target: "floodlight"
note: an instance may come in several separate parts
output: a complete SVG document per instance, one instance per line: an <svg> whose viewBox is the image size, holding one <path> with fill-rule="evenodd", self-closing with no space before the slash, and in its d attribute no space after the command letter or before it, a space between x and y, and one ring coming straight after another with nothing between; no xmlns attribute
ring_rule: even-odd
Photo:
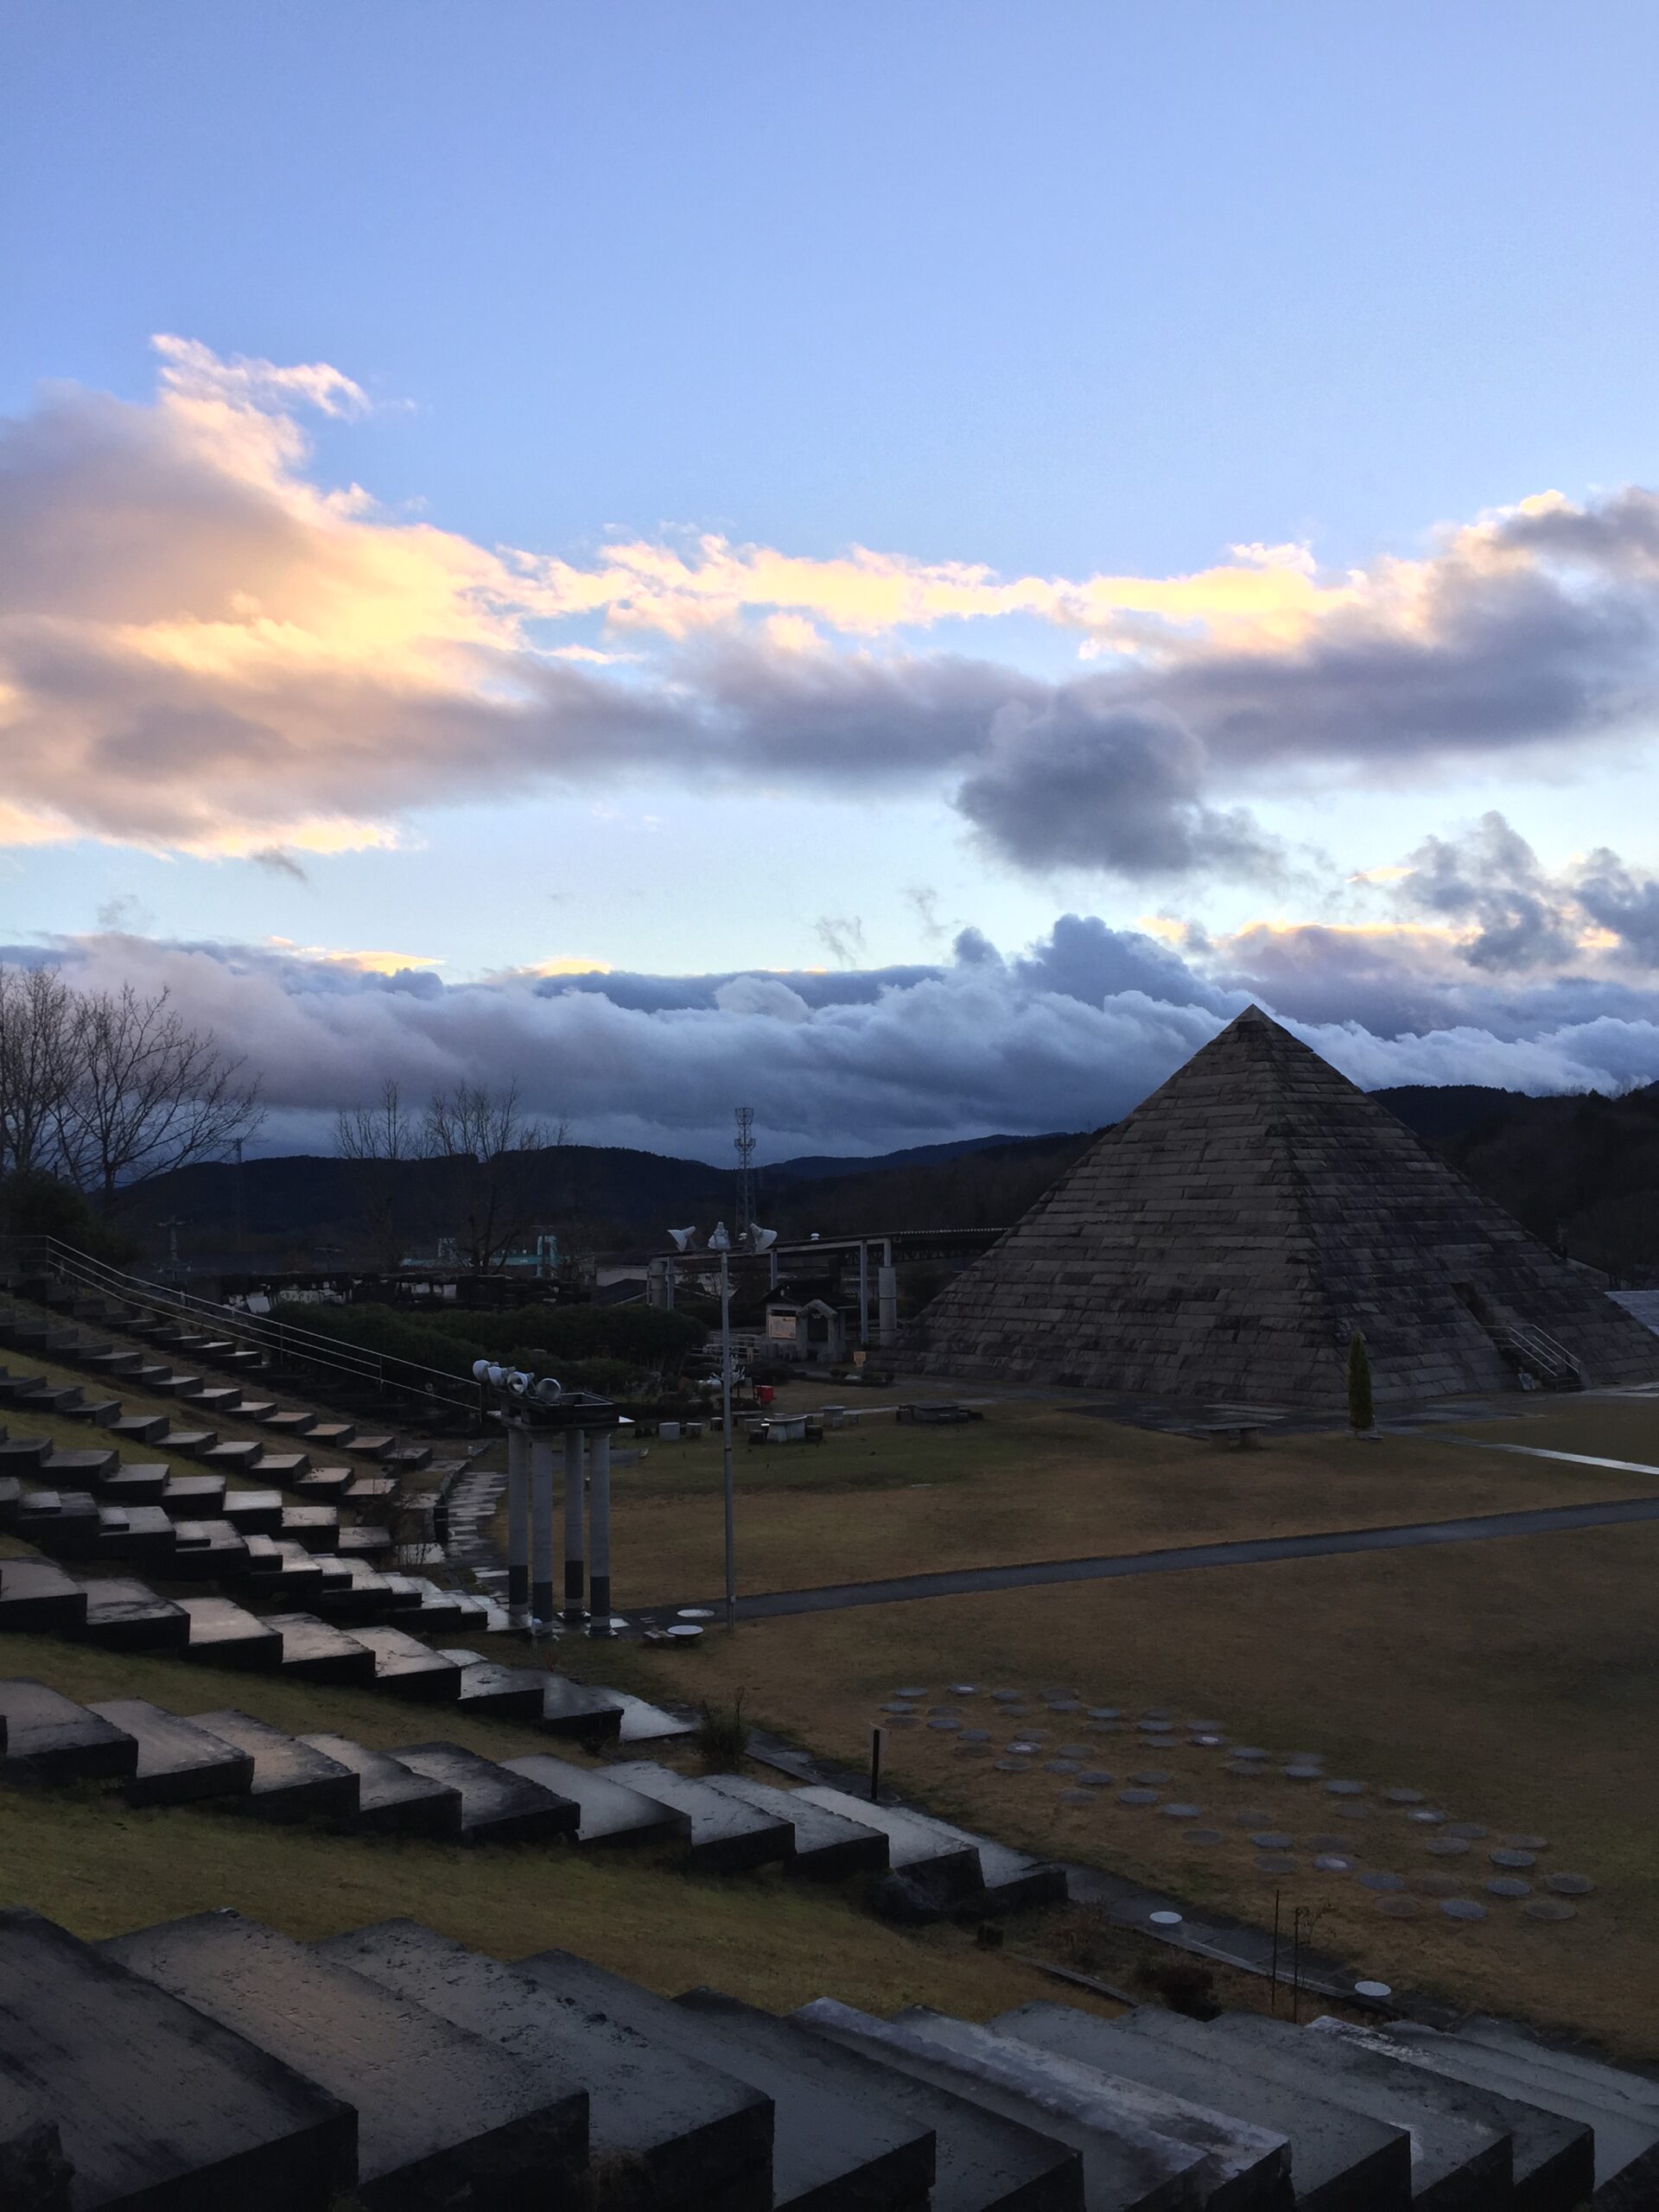
<svg viewBox="0 0 1659 2212"><path fill-rule="evenodd" d="M563 1394L562 1386L555 1377L544 1376L535 1384L533 1395L537 1401L543 1403L555 1403Z"/></svg>
<svg viewBox="0 0 1659 2212"><path fill-rule="evenodd" d="M778 1232L752 1223L747 1232L747 1239L750 1250L758 1253L766 1251L778 1241Z"/></svg>
<svg viewBox="0 0 1659 2212"><path fill-rule="evenodd" d="M695 1224L681 1229L671 1229L668 1233L679 1251L683 1253L690 1249L695 1242L696 1233Z"/></svg>
<svg viewBox="0 0 1659 2212"><path fill-rule="evenodd" d="M480 1382L487 1382L490 1375L490 1363L485 1359L480 1359L474 1363L472 1370L474 1379Z"/></svg>
<svg viewBox="0 0 1659 2212"><path fill-rule="evenodd" d="M531 1388L533 1379L528 1373L521 1370L508 1370L505 1378L506 1386L512 1394L522 1396L527 1395Z"/></svg>
<svg viewBox="0 0 1659 2212"><path fill-rule="evenodd" d="M499 1364L492 1363L487 1369L486 1378L493 1386L499 1388L504 1386L506 1377L506 1370Z"/></svg>
<svg viewBox="0 0 1659 2212"><path fill-rule="evenodd" d="M726 1251L731 1249L731 1240L722 1222L718 1222L708 1239L708 1249L712 1251Z"/></svg>

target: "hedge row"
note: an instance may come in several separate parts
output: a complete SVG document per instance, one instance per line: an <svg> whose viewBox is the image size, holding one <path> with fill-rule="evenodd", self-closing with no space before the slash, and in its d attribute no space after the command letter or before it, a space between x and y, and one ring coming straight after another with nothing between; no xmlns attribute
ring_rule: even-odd
<svg viewBox="0 0 1659 2212"><path fill-rule="evenodd" d="M359 1349L408 1360L461 1379L470 1379L474 1363L480 1358L541 1372L551 1371L568 1385L609 1392L633 1389L645 1373L675 1371L687 1351L703 1341L703 1325L690 1317L639 1307L530 1308L490 1313L466 1310L413 1315L381 1305L325 1306L285 1299L273 1308L273 1319Z"/></svg>

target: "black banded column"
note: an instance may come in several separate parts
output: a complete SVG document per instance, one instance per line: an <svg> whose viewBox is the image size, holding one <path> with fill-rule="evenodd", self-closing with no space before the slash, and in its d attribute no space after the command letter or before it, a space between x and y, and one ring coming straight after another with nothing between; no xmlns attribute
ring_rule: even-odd
<svg viewBox="0 0 1659 2212"><path fill-rule="evenodd" d="M508 1544L508 1603L510 1609L523 1609L530 1603L530 1484L531 1446L529 1434L524 1428L509 1424L506 1430L507 1458Z"/></svg>
<svg viewBox="0 0 1659 2212"><path fill-rule="evenodd" d="M554 1548L553 1446L550 1438L537 1434L531 1447L531 1506L532 1571L530 1600L531 1615L537 1620L550 1624L555 1615L553 1571Z"/></svg>
<svg viewBox="0 0 1659 2212"><path fill-rule="evenodd" d="M613 1635L610 1558L610 1430L603 1429L591 1433L589 1480L589 1521L591 1608L588 1629L589 1637L607 1637Z"/></svg>
<svg viewBox="0 0 1659 2212"><path fill-rule="evenodd" d="M563 1517L564 1540L564 1603L562 1618L567 1625L580 1625L585 1618L584 1470L584 1435L574 1427L565 1433Z"/></svg>

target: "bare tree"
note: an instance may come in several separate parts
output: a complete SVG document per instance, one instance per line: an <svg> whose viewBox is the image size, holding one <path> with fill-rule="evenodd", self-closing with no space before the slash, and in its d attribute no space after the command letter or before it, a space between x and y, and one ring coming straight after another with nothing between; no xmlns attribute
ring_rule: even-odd
<svg viewBox="0 0 1659 2212"><path fill-rule="evenodd" d="M360 1212L378 1265L389 1271L396 1268L403 1257L404 1198L409 1165L424 1152L422 1130L404 1107L397 1081L388 1077L375 1104L340 1111L336 1121L336 1153L354 1165Z"/></svg>
<svg viewBox="0 0 1659 2212"><path fill-rule="evenodd" d="M544 1147L550 1141L543 1126L521 1112L516 1077L499 1089L461 1083L432 1098L424 1123L424 1148L431 1158L451 1162L449 1193L457 1222L457 1240L469 1268L477 1273L497 1268L534 1219L533 1185L524 1156Z"/></svg>
<svg viewBox="0 0 1659 2212"><path fill-rule="evenodd" d="M0 1172L50 1169L57 1163L57 1120L73 1077L77 1001L57 971L49 968L13 969L0 965Z"/></svg>
<svg viewBox="0 0 1659 2212"><path fill-rule="evenodd" d="M79 999L73 1033L73 1073L55 1116L58 1146L65 1169L83 1190L97 1193L106 1210L120 1188L151 1179L196 1160L217 1157L257 1127L262 1116L256 1083L245 1080L243 1062L227 1058L209 1030L191 1028L171 1003L168 990L143 999L127 984L118 993L92 993Z"/></svg>

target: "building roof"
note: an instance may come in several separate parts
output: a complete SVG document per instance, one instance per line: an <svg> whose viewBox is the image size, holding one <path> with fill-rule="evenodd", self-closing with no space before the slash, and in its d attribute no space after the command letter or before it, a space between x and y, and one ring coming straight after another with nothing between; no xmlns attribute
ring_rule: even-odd
<svg viewBox="0 0 1659 2212"><path fill-rule="evenodd" d="M1091 1148L1010 1231L942 1293L912 1327L912 1351L921 1370L1202 1399L1342 1404L1347 1345L1356 1328L1364 1334L1379 1402L1510 1388L1518 1370L1513 1331L1533 1328L1565 1348L1588 1383L1659 1376L1659 1340L1446 1165L1389 1112L1255 1007L1249 1007Z"/></svg>

